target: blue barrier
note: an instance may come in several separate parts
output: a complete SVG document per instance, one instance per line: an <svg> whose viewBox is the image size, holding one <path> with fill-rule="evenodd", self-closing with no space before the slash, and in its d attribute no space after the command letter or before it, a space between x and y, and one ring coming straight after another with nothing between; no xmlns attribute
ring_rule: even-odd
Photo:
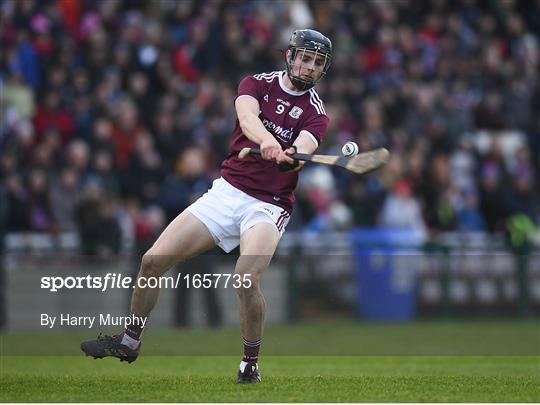
<svg viewBox="0 0 540 405"><path fill-rule="evenodd" d="M357 267L356 271L358 287L358 311L361 318L370 320L405 321L412 319L416 312L416 274L418 263L418 249L423 240L423 234L415 231L390 229L357 229L351 232L351 236L357 257Z"/></svg>

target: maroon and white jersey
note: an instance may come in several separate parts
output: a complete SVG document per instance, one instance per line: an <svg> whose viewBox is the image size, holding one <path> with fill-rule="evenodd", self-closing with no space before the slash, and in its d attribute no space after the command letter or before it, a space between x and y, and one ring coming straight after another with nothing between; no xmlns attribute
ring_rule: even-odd
<svg viewBox="0 0 540 405"><path fill-rule="evenodd" d="M246 77L239 83L237 97L250 96L258 100L260 107L259 117L266 129L274 136L284 149L291 147L301 131L307 131L315 144L319 145L327 131L329 120L326 114L323 103L314 88L304 91L294 91L287 88L283 81L286 71L276 71ZM244 135L237 119L229 149L230 154L221 166L221 174L224 179L235 187L260 200L277 205L291 212L295 199L293 192L297 184L298 178L298 171L288 173L279 171L278 165L272 161L263 160L260 156L250 155L243 159L238 158L239 151L245 147L255 148L259 146Z"/></svg>

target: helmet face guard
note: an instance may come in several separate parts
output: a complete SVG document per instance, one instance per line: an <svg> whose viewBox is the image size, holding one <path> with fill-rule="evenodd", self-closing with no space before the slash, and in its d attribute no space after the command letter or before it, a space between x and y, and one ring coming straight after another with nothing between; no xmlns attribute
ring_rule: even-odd
<svg viewBox="0 0 540 405"><path fill-rule="evenodd" d="M312 30L306 29L304 30L298 30L294 31L291 37L288 48L290 52L287 62L287 73L291 81L295 87L302 91L312 88L326 73L331 64L332 54L332 45L330 40L319 32ZM302 78L301 75L302 71L307 69L319 72L317 77L312 79ZM322 69L316 67L315 65L319 57L324 57L324 61ZM306 53L310 53L313 60L306 63L304 61L304 57ZM293 74L293 68L298 65L298 75ZM298 55L300 63L296 65L295 64Z"/></svg>

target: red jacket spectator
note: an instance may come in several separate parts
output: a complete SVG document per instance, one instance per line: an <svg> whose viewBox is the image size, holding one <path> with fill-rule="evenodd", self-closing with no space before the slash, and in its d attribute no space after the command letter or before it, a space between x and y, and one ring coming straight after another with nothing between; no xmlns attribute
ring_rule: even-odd
<svg viewBox="0 0 540 405"><path fill-rule="evenodd" d="M74 121L69 112L60 105L60 99L57 93L51 92L46 95L43 105L42 103L38 109L34 119L35 128L38 142L46 131L51 128L56 129L61 136L61 140L63 145L67 143L74 133L75 125Z"/></svg>

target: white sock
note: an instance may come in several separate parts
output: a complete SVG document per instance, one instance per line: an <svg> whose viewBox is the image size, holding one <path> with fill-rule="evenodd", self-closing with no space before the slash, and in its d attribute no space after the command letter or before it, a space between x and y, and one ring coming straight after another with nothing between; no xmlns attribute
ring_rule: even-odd
<svg viewBox="0 0 540 405"><path fill-rule="evenodd" d="M121 344L125 345L134 350L135 350L139 347L140 341L135 339L134 339L125 333L124 332L122 339Z"/></svg>

